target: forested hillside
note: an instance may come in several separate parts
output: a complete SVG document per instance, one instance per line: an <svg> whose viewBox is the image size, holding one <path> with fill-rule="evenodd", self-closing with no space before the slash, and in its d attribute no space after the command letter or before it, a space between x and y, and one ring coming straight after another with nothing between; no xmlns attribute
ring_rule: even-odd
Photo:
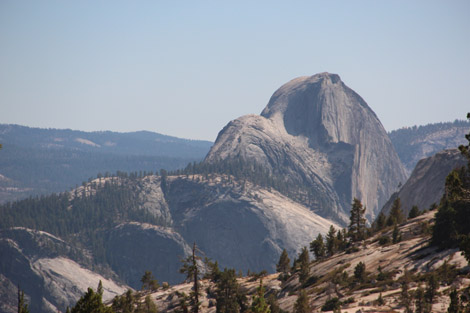
<svg viewBox="0 0 470 313"><path fill-rule="evenodd" d="M3 146L0 155L0 203L27 197L31 195L46 194L68 190L101 173L121 171L132 172L149 171L157 171L163 169L172 170L186 166L189 162L201 160L210 148L211 142L204 141L186 140L149 132L122 133L110 132L86 132L67 130L30 128L16 125L8 125L2 124L0 128L0 142Z"/></svg>
<svg viewBox="0 0 470 313"><path fill-rule="evenodd" d="M0 229L6 229L17 226L44 231L90 250L96 264L106 264L103 230L109 229L123 222L132 221L166 226L167 222L158 216L152 215L149 211L140 209L138 180L134 180L134 184L128 183L124 180L118 178L108 179L104 178L101 183L94 182L94 188L79 187L73 194L63 193L26 199L0 206Z"/></svg>
<svg viewBox="0 0 470 313"><path fill-rule="evenodd" d="M187 258L182 268L190 283L172 287L152 288L147 291L134 293L129 291L124 295L115 298L108 307L100 303L99 307L110 312L121 312L125 309L137 313L144 307L151 308L147 312L206 312L285 312L305 313L310 312L434 312L461 313L470 312L469 264L470 260L470 134L466 134L467 144L458 148L468 161L467 165L453 171L447 176L444 195L437 210L411 210L406 216L401 209L400 200L396 199L388 217L381 213L372 227L366 227L364 216L365 210L358 199L354 199L351 210L349 228L337 231L332 225L326 236L319 235L310 244L310 250L315 256L315 261L311 262L306 245L296 256L292 265L288 254L284 250L280 257L276 268L279 274L267 276L266 272L252 273L245 277L236 274L236 269L225 268L222 272L216 262L206 261L207 271L201 274L202 266L196 262L198 257L195 244L192 256ZM87 296L94 291L90 288L78 303L87 302Z"/></svg>
<svg viewBox="0 0 470 313"><path fill-rule="evenodd" d="M274 271L276 261L283 248L292 254L320 233L325 233L331 225L338 225L316 214L301 204L274 190L265 180L270 177L259 177L257 183L253 183L250 175L240 175L240 179L230 175L214 173L188 174L197 170L197 164L178 174L161 171L161 175L119 172L112 176L95 179L70 192L37 197L0 205L0 255L13 255L13 258L0 258L0 281L4 286L13 285L20 281L28 285L37 282L35 287L24 291L34 299L34 306L42 312L58 311L54 308L63 309L77 300L75 284L79 283L82 270L93 270L91 282L101 275L134 288L139 288L141 275L148 270L152 271L159 280L172 284L181 282L184 278L178 272L180 258L188 255L191 243L196 242L205 256L219 261L220 266L234 267L243 271ZM84 268L74 270L76 275L63 278L65 272L70 263ZM48 240L46 245L42 237L52 238L73 248L69 251ZM0 294L9 294L9 288L0 286ZM44 307L45 300L51 302L54 307ZM67 280L66 286L53 284ZM37 239L24 241L26 235ZM52 286L43 277L51 278ZM51 300L56 293L63 294Z"/></svg>

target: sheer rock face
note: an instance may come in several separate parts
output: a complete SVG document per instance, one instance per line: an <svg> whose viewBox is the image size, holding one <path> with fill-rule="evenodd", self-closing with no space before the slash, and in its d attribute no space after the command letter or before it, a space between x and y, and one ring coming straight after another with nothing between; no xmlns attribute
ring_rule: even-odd
<svg viewBox="0 0 470 313"><path fill-rule="evenodd" d="M261 164L274 173L282 175L292 182L305 184L314 188L316 197L320 199L318 206L313 208L324 212L326 207L340 217L343 221L347 220L353 196L359 198L367 208L366 213L371 221L399 184L406 180L405 171L381 123L375 114L361 97L343 83L338 75L323 73L308 77L297 78L284 85L275 92L260 116L254 115L243 116L231 122L220 132L214 145L204 161L209 162L216 162L220 160L241 158Z"/></svg>
<svg viewBox="0 0 470 313"><path fill-rule="evenodd" d="M382 210L383 214L388 214L393 204L394 200L399 196L403 212L407 216L412 207L416 205L420 210L429 209L433 203L439 204L440 200L444 193L446 177L453 169L466 165L466 159L458 149L451 149L441 151L430 157L420 160L406 182L398 192L394 194L384 206Z"/></svg>
<svg viewBox="0 0 470 313"><path fill-rule="evenodd" d="M16 312L17 294L17 284L24 292L31 312L64 312L67 306L71 307L86 292L88 287L96 288L101 280L103 285L103 300L110 300L115 296L123 293L127 290L127 286L118 284L112 280L88 269L82 264L75 262L79 259L85 263L88 257L86 251L72 246L61 239L45 232L19 227L0 231L0 255L7 256L0 258L0 312Z"/></svg>

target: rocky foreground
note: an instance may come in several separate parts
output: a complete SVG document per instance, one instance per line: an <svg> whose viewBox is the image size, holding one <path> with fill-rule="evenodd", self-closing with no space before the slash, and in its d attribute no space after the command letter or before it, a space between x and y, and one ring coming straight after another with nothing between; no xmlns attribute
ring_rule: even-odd
<svg viewBox="0 0 470 313"><path fill-rule="evenodd" d="M410 274L409 290L411 294L419 287L425 287L424 275L434 272L439 273L446 269L447 276L445 280L441 273L438 293L432 306L432 312L446 312L450 302L449 295L451 287L461 291L470 286L469 268L465 259L460 252L454 249L441 251L429 246L430 228L435 212L431 211L400 225L401 241L395 244L391 243L381 244L380 239L385 236L392 237L392 228L385 229L357 246L354 252L343 252L322 260L312 262L310 266L310 279L303 286L307 293L312 312L320 312L327 300L337 297L342 303L341 312L404 312L404 308L401 304L401 283L405 270ZM275 295L281 309L292 313L301 286L298 273L294 273L282 283L278 274L269 275L262 278L266 292L265 297L271 294ZM176 312L180 310L181 294L190 295L192 284L187 283L160 290L150 294L151 299L155 302L160 312ZM215 300L211 295L216 286L208 280L202 280L202 312L216 312ZM254 276L238 278L238 282L250 301L259 286L259 279ZM356 265L361 262L365 264L367 276L363 284L351 283Z"/></svg>

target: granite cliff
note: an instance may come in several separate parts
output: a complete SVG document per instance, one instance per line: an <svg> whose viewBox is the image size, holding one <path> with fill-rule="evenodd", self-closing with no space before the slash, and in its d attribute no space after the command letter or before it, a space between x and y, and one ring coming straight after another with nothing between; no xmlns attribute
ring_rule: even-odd
<svg viewBox="0 0 470 313"><path fill-rule="evenodd" d="M343 83L337 74L322 73L313 76L296 78L279 88L273 95L261 115L247 115L232 121L220 132L214 145L206 157L204 162L215 163L229 159L241 159L261 165L275 175L283 177L291 183L305 186L310 198L316 199L309 206L322 215L342 222L347 221L353 197L359 198L367 208L367 217L372 220L400 183L406 180L405 171L381 123L375 114L361 97Z"/></svg>
<svg viewBox="0 0 470 313"><path fill-rule="evenodd" d="M454 169L466 165L466 159L458 149L451 149L441 151L430 157L420 160L417 164L406 183L402 186L398 192L394 193L384 206L382 210L384 214L388 214L396 198L400 198L403 211L406 217L414 204L421 210L429 209L432 204L439 204L440 200L444 193L444 185L448 174Z"/></svg>
<svg viewBox="0 0 470 313"><path fill-rule="evenodd" d="M91 256L86 250L80 249L49 233L20 227L5 230L0 230L0 286L0 312L16 312L17 295L16 290L18 285L25 292L27 301L32 312L50 312L65 311L67 306L73 306L85 291L90 287L97 288L99 281L102 281L104 291L103 298L108 300L126 291L128 287L124 284L116 282L117 276L113 275L106 277L96 272L91 270L90 261Z"/></svg>

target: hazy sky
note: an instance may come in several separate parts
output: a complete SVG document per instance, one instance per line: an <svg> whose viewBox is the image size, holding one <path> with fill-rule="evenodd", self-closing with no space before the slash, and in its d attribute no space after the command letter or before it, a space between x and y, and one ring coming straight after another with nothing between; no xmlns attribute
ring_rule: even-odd
<svg viewBox="0 0 470 313"><path fill-rule="evenodd" d="M274 91L284 83L294 78L326 71L339 74L344 82L362 96L378 116L387 130L433 122L464 119L470 107L470 1L246 1L36 1L1 0L0 5L0 122L47 128L69 128L88 131L97 130L129 131L146 130L187 138L215 140L218 132L229 121L245 114L260 113Z"/></svg>

